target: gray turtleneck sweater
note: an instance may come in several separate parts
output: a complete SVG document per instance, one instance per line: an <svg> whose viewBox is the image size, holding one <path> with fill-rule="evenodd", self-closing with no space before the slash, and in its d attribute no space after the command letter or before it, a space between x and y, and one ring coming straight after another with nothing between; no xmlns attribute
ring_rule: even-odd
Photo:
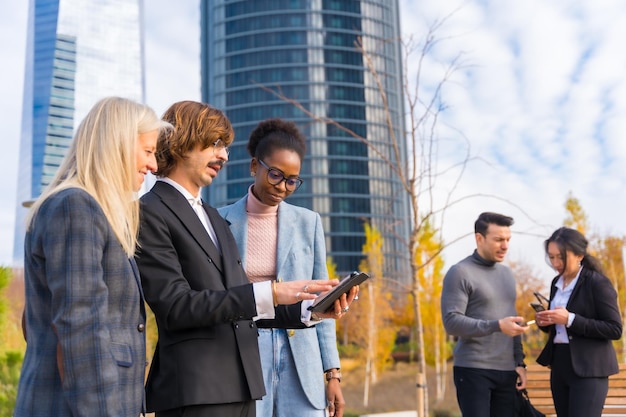
<svg viewBox="0 0 626 417"><path fill-rule="evenodd" d="M441 307L444 326L448 333L459 338L454 350L454 366L496 370L514 370L517 364L523 362L523 353L520 336L510 337L500 331L498 320L505 317L517 315L515 307L516 293L516 284L511 269L502 264L485 260L475 252L450 268L444 279L441 300Z"/></svg>

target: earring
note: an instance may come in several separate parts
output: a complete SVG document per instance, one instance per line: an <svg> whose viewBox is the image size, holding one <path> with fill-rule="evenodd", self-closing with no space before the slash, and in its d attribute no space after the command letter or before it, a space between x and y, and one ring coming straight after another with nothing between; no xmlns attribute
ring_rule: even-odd
<svg viewBox="0 0 626 417"><path fill-rule="evenodd" d="M253 177L257 174L254 172L252 172L250 173L251 177Z"/></svg>

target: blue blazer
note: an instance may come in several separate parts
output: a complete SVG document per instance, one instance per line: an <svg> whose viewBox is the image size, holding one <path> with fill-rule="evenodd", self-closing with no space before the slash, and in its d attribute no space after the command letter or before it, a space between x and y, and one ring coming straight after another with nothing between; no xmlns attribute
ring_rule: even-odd
<svg viewBox="0 0 626 417"><path fill-rule="evenodd" d="M575 313L575 318L567 332L569 340L572 368L578 377L605 377L619 373L618 363L612 341L620 339L622 332L622 321L617 300L617 293L610 280L599 273L583 267L566 307L568 311ZM555 325L540 327L542 331L549 333L548 341L536 362L547 367L551 364L554 347ZM557 275L552 282L550 296L551 301L557 290L555 285L559 278Z"/></svg>
<svg viewBox="0 0 626 417"><path fill-rule="evenodd" d="M326 255L325 240L320 216L313 211L281 202L278 211L278 241L276 265L277 279L281 281L287 281L307 279L329 279L326 264ZM326 406L324 371L333 368L340 368L340 364L337 346L334 320L326 320L312 328L295 330L289 341L302 388L313 405L320 410ZM242 261L245 268L248 224L246 212L247 195L234 204L217 209L229 224L240 252Z"/></svg>
<svg viewBox="0 0 626 417"><path fill-rule="evenodd" d="M20 379L14 416L125 416L138 416L143 409L145 364L145 310L139 277L134 259L129 259L112 230L100 207L88 193L78 188L70 188L59 192L46 200L39 209L34 227L25 235L25 286L26 296L25 319L27 346Z"/></svg>

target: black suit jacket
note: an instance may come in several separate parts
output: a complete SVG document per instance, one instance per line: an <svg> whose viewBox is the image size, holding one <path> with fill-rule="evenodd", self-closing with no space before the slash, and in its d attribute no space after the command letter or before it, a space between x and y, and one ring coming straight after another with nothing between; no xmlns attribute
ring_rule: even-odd
<svg viewBox="0 0 626 417"><path fill-rule="evenodd" d="M141 198L141 222L137 260L146 300L155 314L159 332L159 339L146 384L147 411L158 411L190 405L242 402L260 398L265 394L258 348L256 323L251 319L257 314L252 286L245 275L236 243L226 223L215 209L204 204L220 244L222 255L218 251L189 203L182 194L169 184L158 181L151 190ZM300 320L300 303L293 306L277 308L276 320L264 321L266 326L285 327L302 327Z"/></svg>
<svg viewBox="0 0 626 417"><path fill-rule="evenodd" d="M622 322L617 300L617 294L610 280L601 274L583 267L577 283L566 306L568 311L575 313L575 318L567 331L569 339L573 370L580 377L605 377L619 372L616 354L611 340L620 339L622 332ZM556 331L554 325L540 328L545 332L549 332L549 340L536 361L545 366L551 365L554 345L553 341ZM557 290L555 285L558 279L558 276L552 281L550 299L552 300Z"/></svg>

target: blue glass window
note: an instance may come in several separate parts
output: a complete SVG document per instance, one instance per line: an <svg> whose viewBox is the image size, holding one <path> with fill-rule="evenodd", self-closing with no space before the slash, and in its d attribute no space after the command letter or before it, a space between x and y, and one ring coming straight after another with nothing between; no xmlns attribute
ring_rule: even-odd
<svg viewBox="0 0 626 417"><path fill-rule="evenodd" d="M262 48L274 46L305 45L306 43L306 32L302 31L284 31L282 32L277 32L265 33L261 36L258 34L254 34L236 37L226 40L226 46L227 50L232 52L242 50L256 48Z"/></svg>
<svg viewBox="0 0 626 417"><path fill-rule="evenodd" d="M276 68L245 71L235 72L227 76L226 81L227 87L236 86L240 86L253 83L268 84L266 83L277 82L283 83L295 81L301 81L306 79L307 69L308 68L300 66L298 67Z"/></svg>
<svg viewBox="0 0 626 417"><path fill-rule="evenodd" d="M358 139L355 139L351 141L335 140L330 139L327 146L329 156L330 155L335 155L340 156L342 155L356 157L368 157L367 146Z"/></svg>
<svg viewBox="0 0 626 417"><path fill-rule="evenodd" d="M226 94L226 101L228 106L235 106L243 104L248 104L256 102L282 101L279 97L265 90L258 86L252 86L251 88L242 90L233 91ZM299 100L303 100L309 97L308 90L309 92L308 86L304 85L296 85L294 86L281 86L281 90L284 95L291 98L296 98Z"/></svg>
<svg viewBox="0 0 626 417"><path fill-rule="evenodd" d="M225 25L227 35L231 35L244 32L265 30L270 29L296 28L300 29L304 27L306 23L306 15L301 13L291 13L289 14L282 14L266 16L257 16L227 21Z"/></svg>
<svg viewBox="0 0 626 417"><path fill-rule="evenodd" d="M243 1L233 2L226 5L225 10L226 17L231 17L253 13L285 9L306 9L308 1L306 0L274 0L270 1Z"/></svg>
<svg viewBox="0 0 626 417"><path fill-rule="evenodd" d="M370 213L370 197L359 198L361 197L335 197L331 199L331 211L334 213L355 213L366 214Z"/></svg>
<svg viewBox="0 0 626 417"><path fill-rule="evenodd" d="M361 17L348 16L333 14L323 14L323 21L324 27L329 28L338 28L361 32Z"/></svg>
<svg viewBox="0 0 626 417"><path fill-rule="evenodd" d="M325 62L335 64L349 65L363 67L363 56L358 52L349 52L344 50L326 49L324 52Z"/></svg>
<svg viewBox="0 0 626 417"><path fill-rule="evenodd" d="M332 46L337 46L350 48L354 48L357 40L357 36L353 34L340 33L334 32L327 32L325 36L325 42L324 40L325 45Z"/></svg>
<svg viewBox="0 0 626 417"><path fill-rule="evenodd" d="M342 11L361 14L360 1L358 0L323 0L323 9L327 10Z"/></svg>
<svg viewBox="0 0 626 417"><path fill-rule="evenodd" d="M363 84L363 70L357 70L341 68L326 68L326 74L327 80L331 82L348 82L358 84Z"/></svg>
<svg viewBox="0 0 626 417"><path fill-rule="evenodd" d="M343 158L339 159L333 159L329 166L329 173L332 175L345 175L368 176L368 165L366 160L358 160Z"/></svg>
<svg viewBox="0 0 626 417"><path fill-rule="evenodd" d="M302 49L289 49L287 50L272 50L257 52L236 54L227 58L227 70L263 65L275 64L305 64L307 61L307 51Z"/></svg>
<svg viewBox="0 0 626 417"><path fill-rule="evenodd" d="M329 181L330 192L334 194L363 194L367 195L370 193L369 186L369 180L365 179L364 180L360 180L352 178L345 178L333 177L332 181Z"/></svg>

